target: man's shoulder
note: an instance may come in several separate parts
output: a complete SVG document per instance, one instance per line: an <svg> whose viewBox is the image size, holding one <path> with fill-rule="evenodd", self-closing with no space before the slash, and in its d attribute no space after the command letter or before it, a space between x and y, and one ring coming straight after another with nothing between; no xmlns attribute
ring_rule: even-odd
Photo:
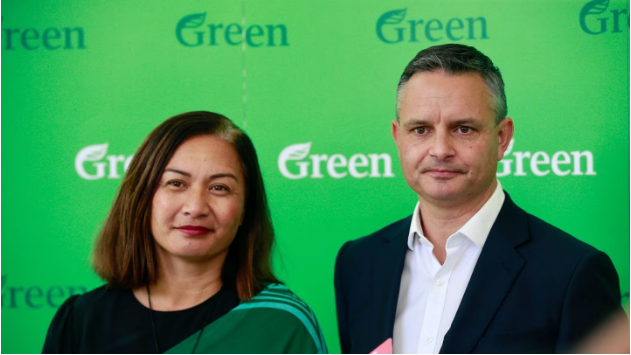
<svg viewBox="0 0 631 355"><path fill-rule="evenodd" d="M530 239L530 244L534 247L544 250L550 254L558 256L573 256L577 258L581 258L585 255L597 250L596 248L553 225L533 215L528 214L528 224Z"/></svg>
<svg viewBox="0 0 631 355"><path fill-rule="evenodd" d="M519 249L527 253L530 250L537 253L537 257L545 256L546 254L558 256L563 255L568 256L572 256L580 258L596 250L594 247L578 239L569 233L542 219L525 211L514 203L507 193L505 202L495 223L504 234L514 234L511 236L506 236L510 240L517 244L521 244L525 242ZM515 237L517 234L524 237Z"/></svg>
<svg viewBox="0 0 631 355"><path fill-rule="evenodd" d="M367 253L377 252L381 246L396 237L400 238L404 238L407 236L412 217L411 215L394 222L368 235L345 243L340 252L344 251L344 255L354 255L358 254L363 255Z"/></svg>

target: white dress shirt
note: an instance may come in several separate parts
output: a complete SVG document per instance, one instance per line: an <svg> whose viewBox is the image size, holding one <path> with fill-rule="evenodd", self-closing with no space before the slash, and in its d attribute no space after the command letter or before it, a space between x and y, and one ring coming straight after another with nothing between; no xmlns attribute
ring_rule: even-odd
<svg viewBox="0 0 631 355"><path fill-rule="evenodd" d="M433 254L434 247L424 235L421 224L419 204L415 208L408 238L409 249L406 253L404 270L402 274L394 328L393 343L393 353L439 353L444 337L451 325L463 296L483 246L502 206L505 196L499 180L493 194L480 210L459 230L448 238L446 245L446 259L442 266Z"/></svg>

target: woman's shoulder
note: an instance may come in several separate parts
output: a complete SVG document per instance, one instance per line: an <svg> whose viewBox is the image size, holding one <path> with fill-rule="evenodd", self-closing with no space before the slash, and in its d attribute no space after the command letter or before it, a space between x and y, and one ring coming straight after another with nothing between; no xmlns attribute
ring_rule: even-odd
<svg viewBox="0 0 631 355"><path fill-rule="evenodd" d="M326 353L326 345L318 322L315 314L308 304L299 297L283 284L273 283L267 285L262 291L252 298L250 302L241 303L236 309L267 309L267 324L272 328L281 327L285 333L297 332L303 332L308 335L313 340L317 353Z"/></svg>
<svg viewBox="0 0 631 355"><path fill-rule="evenodd" d="M110 287L105 284L86 293L70 296L59 308L52 324L62 319L67 320L71 317L76 322L80 324L85 321L95 318L99 318L99 315L108 314L116 309L127 308L133 305L133 296L131 290Z"/></svg>
<svg viewBox="0 0 631 355"><path fill-rule="evenodd" d="M296 318L306 318L312 322L316 322L316 318L315 315L309 306L302 299L292 292L289 288L284 285L276 283L266 284L264 289L256 295L248 302L243 302L236 308L266 308L277 309L292 313L298 317Z"/></svg>
<svg viewBox="0 0 631 355"><path fill-rule="evenodd" d="M120 306L120 303L128 303L130 300L131 291L127 289L114 288L104 285L80 295L76 295L68 299L66 302L71 304L71 306L75 314L80 315L85 315L89 316L95 312L107 312L114 307Z"/></svg>
<svg viewBox="0 0 631 355"><path fill-rule="evenodd" d="M280 306L285 306L294 309L306 312L310 317L315 318L315 316L305 301L304 301L294 293L285 285L277 283L271 283L266 285L266 286L262 291L252 298L252 302L258 302L271 303Z"/></svg>
<svg viewBox="0 0 631 355"><path fill-rule="evenodd" d="M87 315L89 317L92 315L93 311L99 309L107 299L117 292L107 289L104 285L84 294L76 294L69 297L58 309L49 327L43 350L44 353L63 353L76 352L78 341L81 335L79 330Z"/></svg>
<svg viewBox="0 0 631 355"><path fill-rule="evenodd" d="M282 284L276 283L268 283L265 287L260 293L253 297L252 301L258 301L263 300L268 301L279 301L292 305L309 309L308 305L299 297L295 294L286 286Z"/></svg>

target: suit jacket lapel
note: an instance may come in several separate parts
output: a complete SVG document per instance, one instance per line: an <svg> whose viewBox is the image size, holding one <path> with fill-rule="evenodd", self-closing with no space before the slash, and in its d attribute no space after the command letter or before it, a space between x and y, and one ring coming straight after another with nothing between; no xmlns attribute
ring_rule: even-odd
<svg viewBox="0 0 631 355"><path fill-rule="evenodd" d="M527 214L513 203L507 193L505 201L484 245L460 305L451 326L444 339L440 353L471 353L485 331L524 265L524 260L515 248L529 238L528 233Z"/></svg>
<svg viewBox="0 0 631 355"><path fill-rule="evenodd" d="M407 240L412 217L411 216L401 221L394 232L384 236L384 243L383 250L379 250L376 277L376 283L377 287L376 292L381 293L383 298L374 304L375 308L375 314L384 314L384 320L378 323L380 339L374 339L378 342L376 346L387 339L393 336L393 332L397 306L402 273L404 265L407 248Z"/></svg>

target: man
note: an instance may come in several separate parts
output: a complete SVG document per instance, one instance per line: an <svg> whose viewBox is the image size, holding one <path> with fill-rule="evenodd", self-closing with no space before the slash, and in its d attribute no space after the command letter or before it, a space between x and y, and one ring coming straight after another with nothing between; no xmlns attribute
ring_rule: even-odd
<svg viewBox="0 0 631 355"><path fill-rule="evenodd" d="M412 215L366 237L348 242L341 248L336 262L335 283L338 322L342 353L369 353L387 339L392 337L394 353L543 353L566 352L616 310L621 309L618 276L609 258L603 253L520 209L502 189L496 177L497 166L513 137L513 122L508 116L502 76L490 59L473 47L451 44L424 49L408 64L400 79L397 98L397 119L392 122L392 134L397 146L404 176L409 186L417 193L419 201Z"/></svg>

